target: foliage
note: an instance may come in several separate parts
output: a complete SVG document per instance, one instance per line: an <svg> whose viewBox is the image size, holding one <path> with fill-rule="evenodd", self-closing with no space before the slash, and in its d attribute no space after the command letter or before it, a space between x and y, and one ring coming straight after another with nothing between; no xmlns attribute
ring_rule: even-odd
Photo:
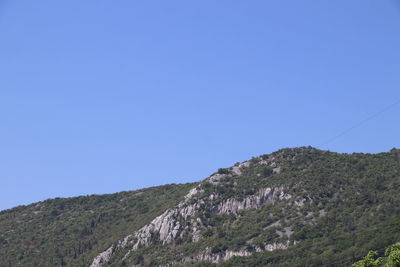
<svg viewBox="0 0 400 267"><path fill-rule="evenodd" d="M399 242L394 245L388 248L385 253L386 258L386 266L391 267L400 267L400 242Z"/></svg>
<svg viewBox="0 0 400 267"><path fill-rule="evenodd" d="M370 251L366 257L365 257L361 260L353 264L352 267L378 267L382 265L383 261L383 259L381 258L377 258L378 252L376 251Z"/></svg>
<svg viewBox="0 0 400 267"><path fill-rule="evenodd" d="M399 150L394 149L387 153L371 154L341 154L307 147L303 148L286 149L251 159L246 167L240 167L240 176L230 168L218 169L218 184L206 180L200 183L202 191L192 199L192 204L205 199L193 220L200 219L204 227L201 231L202 239L198 242L193 242L188 234L165 246L157 242L148 247L142 247L123 260L124 251L118 252L108 266L138 265L147 266L165 265L172 262L178 263L193 258L207 250L222 255L227 251L248 251L253 255L245 257L232 257L219 266L349 266L358 261L357 266L376 266L364 264L393 264L388 266L397 266L400 256L397 244L388 249L385 255L380 250L400 240L400 163ZM169 208L174 207L195 184L170 185L117 194L49 200L0 212L0 266L87 266L96 255L120 239L145 225ZM229 199L241 201L258 193L261 188L271 188L282 187L291 199L265 203L260 209L242 210L236 214L217 214L214 207ZM286 249L256 252L265 249L266 244L287 243L291 245ZM209 262L199 262L190 266L216 266ZM372 252L367 255L370 250L378 250L377 255ZM244 165L235 163L235 168ZM210 195L219 196L210 200Z"/></svg>
<svg viewBox="0 0 400 267"><path fill-rule="evenodd" d="M395 244L386 249L385 253L385 257L381 257L377 258L378 252L376 251L369 251L367 256L366 256L352 265L352 267L386 267L400 267L400 242L399 242Z"/></svg>
<svg viewBox="0 0 400 267"><path fill-rule="evenodd" d="M195 184L177 185L168 185L139 190L106 195L95 195L70 198L58 198L32 204L28 206L22 206L0 212L0 267L23 266L88 266L96 255L109 247L112 243L142 226L169 207L176 204Z"/></svg>

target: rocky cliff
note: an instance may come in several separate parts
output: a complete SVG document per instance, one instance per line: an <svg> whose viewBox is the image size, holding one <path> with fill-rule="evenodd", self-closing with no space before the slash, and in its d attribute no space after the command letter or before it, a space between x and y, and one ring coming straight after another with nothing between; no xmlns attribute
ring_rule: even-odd
<svg viewBox="0 0 400 267"><path fill-rule="evenodd" d="M232 214L237 216L239 211L244 210L258 209L265 205L272 205L277 201L285 201L291 198L290 194L285 193L284 187L262 188L258 189L256 193L241 199L233 197L221 200L218 194L203 195L199 198L198 195L204 193L203 187L204 183L210 183L214 185L218 185L224 180L241 175L244 169L249 168L250 162L247 161L232 167L227 173L216 173L197 186L193 188L177 206L167 210L162 214L140 229L122 239L97 256L92 262L91 267L99 267L110 260L114 251L128 247L130 248L123 258L126 259L130 253L137 250L142 247L147 247L151 245L155 242L160 242L165 245L185 236L189 236L192 242L196 242L200 241L202 237L201 232L207 229L206 225L197 214L206 212L213 214ZM210 249L207 249L196 256L193 260L217 262L221 260L226 260L234 256L245 255L250 255L250 252L242 251L225 251L222 253L210 253ZM254 251L281 249L285 249L290 243L275 243L271 244L266 244L262 247L257 247ZM279 168L275 162L271 159L265 160L260 158L258 163L268 166L274 166L273 172L279 172ZM181 262L189 262L187 258Z"/></svg>

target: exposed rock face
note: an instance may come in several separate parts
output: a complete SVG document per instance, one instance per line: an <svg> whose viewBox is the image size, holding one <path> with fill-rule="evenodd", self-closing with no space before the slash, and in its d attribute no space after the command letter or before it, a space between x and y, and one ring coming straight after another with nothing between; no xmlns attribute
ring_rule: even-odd
<svg viewBox="0 0 400 267"><path fill-rule="evenodd" d="M208 178L209 182L215 185L216 184L218 184L221 179L228 176L227 174L220 174L219 173L212 175L209 179Z"/></svg>
<svg viewBox="0 0 400 267"><path fill-rule="evenodd" d="M235 256L249 256L256 252L269 251L273 251L279 249L284 249L288 248L289 244L289 242L285 242L287 243L280 243L264 244L263 247L259 247L259 246L254 249L254 251L242 250L237 251L227 250L216 253L212 253L211 249L208 248L206 251L195 257L194 261L207 261L215 263L217 263L221 261L226 261ZM193 258L191 261L185 258L184 263L189 263L193 262Z"/></svg>
<svg viewBox="0 0 400 267"><path fill-rule="evenodd" d="M281 237L285 237L284 236L290 237L293 233L292 228L290 227L286 227L282 230L284 231L278 231L277 229L276 233Z"/></svg>
<svg viewBox="0 0 400 267"><path fill-rule="evenodd" d="M266 203L273 204L277 200L286 200L291 198L291 194L287 194L283 191L283 187L279 187L275 188L264 188L259 190L257 194L249 196L242 200L237 200L233 198L224 201L217 206L216 212L222 214L229 214L231 213L236 214L239 210L250 209L256 209L262 207Z"/></svg>
<svg viewBox="0 0 400 267"><path fill-rule="evenodd" d="M303 198L299 200L295 200L294 202L294 206L295 205L299 207L303 207L305 202L308 200L304 198Z"/></svg>
<svg viewBox="0 0 400 267"><path fill-rule="evenodd" d="M138 249L141 246L147 246L151 243L152 239L152 234L157 233L159 234L159 239L163 244L167 244L176 239L182 235L184 229L179 220L180 218L185 220L194 215L197 211L200 205L204 201L200 201L194 204L188 205L185 203L181 203L176 207L174 209L170 209L166 211L161 215L157 217L149 224L143 227L137 231L132 235L132 238L138 240L134 244L132 248L134 250Z"/></svg>
<svg viewBox="0 0 400 267"><path fill-rule="evenodd" d="M158 238L164 245L183 235L183 229L187 230L187 225L184 229L178 219L180 218L185 220L192 216L197 212L199 205L204 202L201 200L194 204L188 204L188 201L195 195L203 191L198 186L189 191L189 193L185 196L185 200L177 205L175 208L169 209L154 219L147 225L146 225L132 234L127 236L122 240L119 241L116 248L123 248L129 245L133 245L131 249L125 256L125 259L129 254L129 253L136 250L142 246L149 246L155 237L155 234L158 234ZM97 256L92 262L91 267L99 267L103 264L109 261L114 250L114 246L111 247ZM194 241L198 241L200 238L200 233L196 227L200 223L192 221L193 227L192 232Z"/></svg>
<svg viewBox="0 0 400 267"><path fill-rule="evenodd" d="M197 196L204 192L201 186L197 186L189 191L182 202L155 218L148 224L121 240L114 246L112 246L97 256L93 261L91 267L99 267L110 260L115 250L122 248L130 247L130 249L123 259L127 258L131 252L135 251L142 247L148 247L156 241L165 245L185 236L189 236L193 242L199 242L202 238L201 233L206 227L198 216L200 211L218 214L232 214L237 215L238 211L242 210L257 209L266 204L273 204L277 201L290 199L292 196L284 191L284 187L265 188L259 189L254 195L250 195L242 199L230 198L222 201L217 204L212 203L221 196L213 194L199 198ZM219 184L221 179L241 175L244 168L250 167L250 162L246 161L231 168L229 172L225 173L217 173L208 178L206 181L212 184ZM198 256L197 260L205 260L215 262L222 260L226 260L234 256L246 256L252 253L246 250L240 251L230 251L228 250L219 255L206 252ZM264 248L255 248L260 251L276 249L276 246L283 248L281 245L273 244L266 244ZM276 164L270 160L263 160L261 164L271 165L276 168ZM279 173L278 169L274 171Z"/></svg>
<svg viewBox="0 0 400 267"><path fill-rule="evenodd" d="M210 249L208 249L203 253L199 255L194 259L197 261L207 261L215 263L217 263L221 261L225 261L233 257L234 256L250 256L252 253L248 251L242 250L238 251L234 251L228 250L217 253L212 253Z"/></svg>
<svg viewBox="0 0 400 267"><path fill-rule="evenodd" d="M199 193L202 193L203 192L202 188L201 190L198 186L194 188L189 191L189 193L185 196L185 200L187 201L191 199L194 196Z"/></svg>
<svg viewBox="0 0 400 267"><path fill-rule="evenodd" d="M90 266L91 267L99 267L103 264L109 261L111 258L113 251L113 246L112 246L105 251L101 253L95 258Z"/></svg>
<svg viewBox="0 0 400 267"><path fill-rule="evenodd" d="M169 209L157 217L147 225L146 225L132 234L127 236L121 241L118 242L117 248L125 247L131 245L131 250L127 253L126 258L131 252L143 247L151 245L155 238L164 244L168 244L187 233L191 234L192 242L197 242L202 239L201 232L204 228L200 218L194 219L189 219L198 213L201 205L207 201L211 201L219 197L213 194L205 199L201 199L192 205L188 203L191 198L202 191L198 188L193 188L186 196L184 201L178 204L175 208ZM236 214L240 210L256 209L261 207L266 204L273 204L278 200L287 200L291 198L290 194L285 193L283 187L278 187L274 188L265 188L261 189L254 195L250 195L242 200L238 200L234 198L227 199L212 208L209 212L221 214ZM94 260L91 267L98 267L110 260L115 247L112 246L104 252L98 255ZM210 261L226 260L233 256L237 256L245 253L246 255L251 252L228 252L222 256L211 255L207 254ZM180 221L186 221L186 226L182 225Z"/></svg>

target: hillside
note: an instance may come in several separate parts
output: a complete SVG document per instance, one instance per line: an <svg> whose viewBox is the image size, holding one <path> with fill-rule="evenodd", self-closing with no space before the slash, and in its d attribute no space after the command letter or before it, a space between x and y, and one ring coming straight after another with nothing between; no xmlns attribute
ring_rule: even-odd
<svg viewBox="0 0 400 267"><path fill-rule="evenodd" d="M185 185L168 185L129 192L123 192L115 194L53 199L0 212L0 266L88 266L95 256L105 247L131 230L137 229L168 208L176 204L194 184Z"/></svg>
<svg viewBox="0 0 400 267"><path fill-rule="evenodd" d="M256 157L228 168L222 168L200 183L179 185L169 185L129 192L108 195L49 200L0 212L0 266L150 266L195 265L204 266L218 264L222 266L347 266L365 256L368 251L382 249L400 240L400 151L396 149L386 153L372 154L341 154L303 146L303 148L283 149L273 153Z"/></svg>

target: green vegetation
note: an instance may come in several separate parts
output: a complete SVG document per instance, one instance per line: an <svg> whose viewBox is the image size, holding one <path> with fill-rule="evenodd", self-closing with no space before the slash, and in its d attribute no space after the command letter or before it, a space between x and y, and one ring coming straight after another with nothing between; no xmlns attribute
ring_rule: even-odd
<svg viewBox="0 0 400 267"><path fill-rule="evenodd" d="M220 262L219 266L352 266L396 266L399 254L398 243L381 255L379 250L400 241L400 151L396 149L386 153L372 154L341 154L307 147L280 150L271 154L251 159L246 166L240 168L240 176L236 173L238 169L226 168L218 169L219 182L205 180L198 186L203 190L191 199L189 203L201 203L194 217L179 221L181 225L187 225L192 220L199 220L202 224L200 241L194 243L189 232L165 246L158 240L155 232L151 246L140 248L124 258L128 248L116 252L106 266L155 266L171 263L192 266L215 266L207 261L192 263L188 262L207 251L213 255L223 255L227 251L239 251L252 255L244 257L236 256ZM87 266L96 255L149 222L169 208L176 206L187 192L198 184L170 185L109 195L80 197L67 199L54 199L0 212L0 266ZM228 200L242 201L257 194L263 188L282 188L290 198L267 202L258 209L243 209L234 214L223 214L216 212L216 207ZM267 251L266 245L289 244L289 248Z"/></svg>
<svg viewBox="0 0 400 267"><path fill-rule="evenodd" d="M352 267L400 267L400 242L399 242L386 249L384 257L378 257L379 254L378 251L370 251L367 256L353 264Z"/></svg>
<svg viewBox="0 0 400 267"><path fill-rule="evenodd" d="M109 247L112 243L142 226L169 207L178 203L191 187L196 184L186 184L184 185L168 185L140 190L106 195L96 195L71 198L57 198L0 212L0 267L29 266L88 266L96 255Z"/></svg>

